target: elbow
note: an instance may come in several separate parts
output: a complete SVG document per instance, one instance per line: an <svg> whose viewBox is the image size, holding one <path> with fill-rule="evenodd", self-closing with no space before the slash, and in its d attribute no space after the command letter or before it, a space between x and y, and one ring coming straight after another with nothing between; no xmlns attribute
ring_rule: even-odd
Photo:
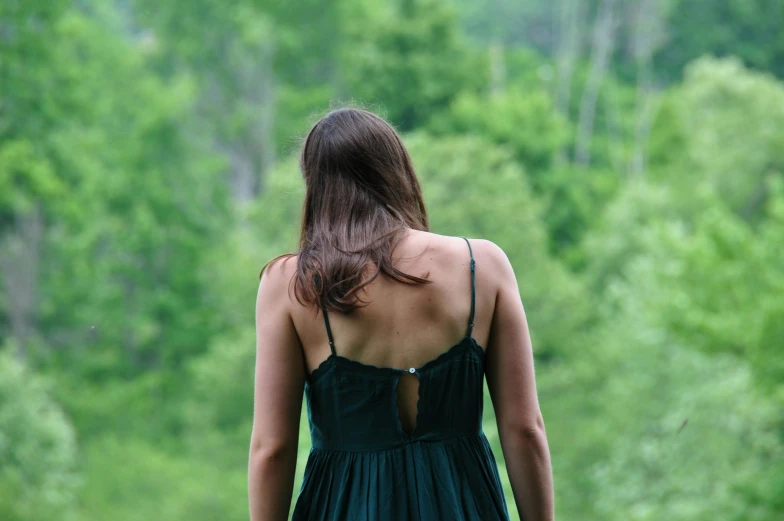
<svg viewBox="0 0 784 521"><path fill-rule="evenodd" d="M541 414L538 414L533 422L527 425L521 426L519 430L522 437L528 440L537 440L546 438L545 426L543 418Z"/></svg>
<svg viewBox="0 0 784 521"><path fill-rule="evenodd" d="M253 440L251 444L249 459L249 465L258 469L262 469L280 466L287 463L292 457L296 456L297 448L292 443L283 441L271 441Z"/></svg>
<svg viewBox="0 0 784 521"><path fill-rule="evenodd" d="M506 422L500 426L499 431L501 438L515 443L537 444L546 440L546 435L544 421L541 414L537 414L535 417L525 420Z"/></svg>

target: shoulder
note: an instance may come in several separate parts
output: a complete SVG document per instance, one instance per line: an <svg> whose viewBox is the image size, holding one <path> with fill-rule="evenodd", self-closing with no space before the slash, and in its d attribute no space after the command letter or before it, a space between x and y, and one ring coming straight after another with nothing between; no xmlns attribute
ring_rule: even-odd
<svg viewBox="0 0 784 521"><path fill-rule="evenodd" d="M261 269L258 294L259 299L266 298L275 298L282 303L289 299L279 299L283 294L288 293L297 271L297 256L292 254L287 254L274 258Z"/></svg>
<svg viewBox="0 0 784 521"><path fill-rule="evenodd" d="M511 263L507 255L503 249L495 243L486 239L474 239L468 238L473 251L475 259L478 265L481 260L484 265L494 271L499 270L505 271L511 268Z"/></svg>
<svg viewBox="0 0 784 521"><path fill-rule="evenodd" d="M511 264L504 250L494 242L486 239L482 239L458 236L452 236L440 235L429 232L418 232L428 237L429 244L433 244L432 239L437 240L436 244L440 244L440 248L443 253L451 257L456 255L460 256L464 253L468 259L468 250L466 244L466 240L470 244L471 252L476 262L477 268L487 272L500 273L507 274L512 268Z"/></svg>
<svg viewBox="0 0 784 521"><path fill-rule="evenodd" d="M470 244L471 250L478 265L480 260L484 263L492 263L495 267L509 262L505 252L498 245L491 241L486 239L473 238L460 236L442 235L431 232L426 232L419 231L415 232L426 239L428 246L437 245L438 249L451 256L463 252L468 253L466 241Z"/></svg>
<svg viewBox="0 0 784 521"><path fill-rule="evenodd" d="M505 251L498 245L490 240L482 239L473 239L469 238L475 258L477 277L481 277L483 284L492 288L498 291L504 288L517 288L517 282L513 267Z"/></svg>

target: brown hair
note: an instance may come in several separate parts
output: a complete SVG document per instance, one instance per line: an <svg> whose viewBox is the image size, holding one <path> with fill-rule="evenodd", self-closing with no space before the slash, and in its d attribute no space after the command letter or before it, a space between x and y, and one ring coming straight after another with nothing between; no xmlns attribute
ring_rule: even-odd
<svg viewBox="0 0 784 521"><path fill-rule="evenodd" d="M301 303L347 313L356 309L361 301L357 293L382 274L402 283L421 284L429 280L404 273L393 266L391 254L406 228L426 231L430 228L420 186L408 153L399 136L387 122L373 113L361 109L343 108L329 113L313 126L303 143L300 165L306 188L303 208L296 276L293 281L296 298ZM262 270L277 260L295 254L284 254L270 261ZM365 279L365 273L372 264L375 270Z"/></svg>

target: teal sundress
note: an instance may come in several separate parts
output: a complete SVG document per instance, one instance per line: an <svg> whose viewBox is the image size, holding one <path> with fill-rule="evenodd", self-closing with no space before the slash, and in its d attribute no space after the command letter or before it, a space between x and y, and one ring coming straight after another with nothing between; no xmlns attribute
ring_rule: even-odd
<svg viewBox="0 0 784 521"><path fill-rule="evenodd" d="M471 312L466 336L441 355L419 367L401 369L369 365L337 355L327 313L323 313L331 354L306 380L305 390L312 443L301 488L292 517L292 521L402 521L409 520L492 521L509 519L502 486L492 450L482 430L483 390L485 352L472 336L475 310L475 264L470 242L464 238L469 248L471 275ZM416 424L411 436L403 431L398 415L396 386L403 373L413 373L419 380L419 397Z"/></svg>

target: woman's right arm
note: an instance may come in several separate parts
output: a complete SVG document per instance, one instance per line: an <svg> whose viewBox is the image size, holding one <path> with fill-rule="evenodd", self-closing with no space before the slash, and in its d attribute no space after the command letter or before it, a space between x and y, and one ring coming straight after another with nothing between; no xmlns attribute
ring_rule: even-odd
<svg viewBox="0 0 784 521"><path fill-rule="evenodd" d="M544 423L538 401L535 379L533 352L527 322L514 271L506 255L498 246L491 245L493 275L497 280L496 302L487 349L487 381L496 416L501 445L516 504L521 518L527 521L554 521L554 494L551 463Z"/></svg>

